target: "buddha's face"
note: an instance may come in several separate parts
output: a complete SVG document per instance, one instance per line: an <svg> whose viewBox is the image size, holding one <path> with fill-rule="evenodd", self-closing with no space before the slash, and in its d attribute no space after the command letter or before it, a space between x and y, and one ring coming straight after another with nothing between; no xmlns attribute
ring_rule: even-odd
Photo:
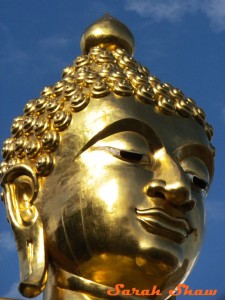
<svg viewBox="0 0 225 300"><path fill-rule="evenodd" d="M204 233L204 200L210 181L212 157L204 130L195 120L173 116L167 116L157 112L151 106L135 102L132 98L116 99L111 95L104 99L91 101L86 109L76 114L72 124L62 135L61 145L56 153L56 165L54 171L46 180L42 193L37 202L44 221L50 254L59 265L63 266L66 270L93 281L110 286L121 283L128 287L147 288L154 284L163 285L167 288L180 283L189 273L199 253ZM166 283L171 273L170 282Z"/></svg>

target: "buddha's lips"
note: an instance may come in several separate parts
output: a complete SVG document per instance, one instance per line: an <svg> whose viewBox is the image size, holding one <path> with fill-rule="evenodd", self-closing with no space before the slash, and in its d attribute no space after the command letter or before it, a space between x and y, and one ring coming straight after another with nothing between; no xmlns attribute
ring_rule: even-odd
<svg viewBox="0 0 225 300"><path fill-rule="evenodd" d="M136 209L137 218L141 223L145 229L149 232L153 234L160 235L166 238L171 239L177 242L181 242L188 237L189 234L193 231L190 226L188 222L185 218L181 218L173 217L160 209L152 208L153 209L141 210Z"/></svg>

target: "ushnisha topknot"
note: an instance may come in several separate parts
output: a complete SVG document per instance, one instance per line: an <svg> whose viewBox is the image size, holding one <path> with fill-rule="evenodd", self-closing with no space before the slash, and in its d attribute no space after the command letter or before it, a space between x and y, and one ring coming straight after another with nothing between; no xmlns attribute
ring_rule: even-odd
<svg viewBox="0 0 225 300"><path fill-rule="evenodd" d="M184 95L182 91L167 83L163 83L156 77L151 74L148 69L136 61L131 55L134 49L134 41L132 35L127 27L109 15L106 15L88 28L82 37L81 46L85 54L77 57L72 65L65 68L62 74L62 79L50 87L45 87L38 98L30 100L24 107L24 114L14 119L11 129L11 137L5 140L2 150L3 161L0 166L0 178L12 166L22 163L32 167L38 176L48 176L54 168L53 154L60 142L60 133L68 128L75 114L86 108L90 101L105 97L111 93L117 98L132 96L136 101L153 106L158 113L169 115L177 115L181 117L194 119L203 127L210 142L213 135L213 127L207 123L204 111L196 105L194 100ZM104 23L108 30L108 35L101 36L101 32L97 30Z"/></svg>

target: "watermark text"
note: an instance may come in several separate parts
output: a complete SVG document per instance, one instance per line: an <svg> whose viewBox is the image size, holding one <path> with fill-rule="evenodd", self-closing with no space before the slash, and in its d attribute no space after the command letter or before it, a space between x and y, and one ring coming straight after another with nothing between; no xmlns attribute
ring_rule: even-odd
<svg viewBox="0 0 225 300"><path fill-rule="evenodd" d="M131 295L140 296L154 296L152 295L158 296L162 295L161 290L156 287L158 286L154 285L150 291L150 289L140 290L136 288L126 289L124 284L120 283L115 285L114 289L109 289L107 292L108 295L113 297L114 296L122 295L123 296L133 296ZM188 285L184 284L180 284L175 288L177 289L171 290L169 291L169 295L174 296L184 295L187 296L214 296L217 294L217 290L211 290L213 289L207 290L201 290L203 289L194 290L190 289Z"/></svg>

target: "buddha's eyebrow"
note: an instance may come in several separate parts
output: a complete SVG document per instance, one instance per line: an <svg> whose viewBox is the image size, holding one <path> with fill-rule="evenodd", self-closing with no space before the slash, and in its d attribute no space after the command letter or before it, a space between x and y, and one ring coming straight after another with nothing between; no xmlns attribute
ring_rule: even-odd
<svg viewBox="0 0 225 300"><path fill-rule="evenodd" d="M214 160L212 152L207 146L200 144L196 144L198 143L194 144L190 144L179 147L174 153L174 157L175 155L179 161L180 161L187 157L192 157L190 156L196 157L203 161L208 169L210 177L211 181L212 180L214 172Z"/></svg>
<svg viewBox="0 0 225 300"><path fill-rule="evenodd" d="M87 142L83 148L76 154L75 158L76 158L83 152L100 140L117 133L127 131L135 132L141 134L146 140L150 149L150 150L155 151L163 147L162 143L159 137L153 129L147 124L146 123L136 119L130 118L125 118L127 119L122 119L115 122L109 125L99 132Z"/></svg>

